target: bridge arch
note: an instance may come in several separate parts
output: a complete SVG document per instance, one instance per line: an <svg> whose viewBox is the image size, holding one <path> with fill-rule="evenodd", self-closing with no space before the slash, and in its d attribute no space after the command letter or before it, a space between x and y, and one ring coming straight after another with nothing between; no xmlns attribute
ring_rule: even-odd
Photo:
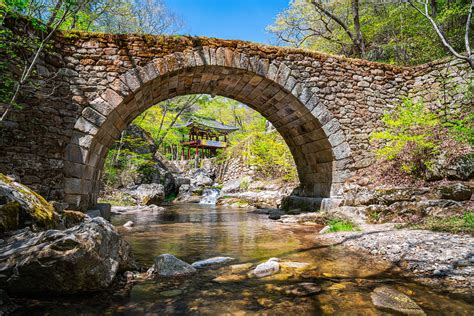
<svg viewBox="0 0 474 316"><path fill-rule="evenodd" d="M210 49L206 47L200 47L189 51L173 53L153 60L145 65L131 69L109 84L105 90L90 101L75 122L70 141L65 148L64 158L65 188L65 200L72 208L85 209L96 203L101 175L108 149L133 119L150 107L164 100L182 95L203 93L231 98L248 105L269 120L283 137L292 152L297 168L300 184L299 188L295 191L295 196L315 198L317 202L327 198L339 196L342 182L350 176L350 172L346 167L352 160L350 147L338 121L319 100L316 92L293 76L289 67L283 62L271 62L267 59L236 52L229 48Z"/></svg>

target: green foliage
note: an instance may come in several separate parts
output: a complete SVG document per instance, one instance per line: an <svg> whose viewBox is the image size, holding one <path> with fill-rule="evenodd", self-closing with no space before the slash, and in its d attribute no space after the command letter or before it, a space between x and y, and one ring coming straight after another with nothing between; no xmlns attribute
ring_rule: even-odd
<svg viewBox="0 0 474 316"><path fill-rule="evenodd" d="M281 136L276 131L270 132L260 131L256 131L247 134L245 138L235 143L223 153L225 159L241 157L246 164L250 166L255 166L256 170L260 177L267 179L276 179L280 178L287 182L297 181L296 167L291 152Z"/></svg>
<svg viewBox="0 0 474 316"><path fill-rule="evenodd" d="M423 103L405 99L401 105L396 107L393 111L384 114L382 118L385 128L383 131L372 133L371 137L371 141L381 146L376 150L377 157L388 160L396 160L400 162L400 168L405 172L410 174L419 175L430 167L432 160L439 151L439 144L438 139L435 134L437 129L441 127L439 118L425 107Z"/></svg>
<svg viewBox="0 0 474 316"><path fill-rule="evenodd" d="M377 158L390 162L401 171L416 178L424 176L426 171L431 169L433 162L438 159L441 155L450 161L472 151L473 137L473 114L464 112L453 110L449 113L435 112L427 108L423 103L405 99L402 104L381 116L385 128L381 131L372 133L370 139L375 148Z"/></svg>
<svg viewBox="0 0 474 316"><path fill-rule="evenodd" d="M329 230L326 232L330 232L351 231L356 231L360 229L354 223L349 220L345 219L333 219L328 222Z"/></svg>
<svg viewBox="0 0 474 316"><path fill-rule="evenodd" d="M150 176L153 172L155 163L151 153L146 153L142 154L136 149L142 146L143 140L135 138L125 137L122 141L127 148L116 147L109 150L105 163L103 181L106 186L116 188L116 187L125 186L133 183L140 177L145 177Z"/></svg>
<svg viewBox="0 0 474 316"><path fill-rule="evenodd" d="M454 137L457 141L464 142L474 145L474 114L471 113L465 116L467 117L456 118L452 118L451 120L444 123L444 126L448 128Z"/></svg>
<svg viewBox="0 0 474 316"><path fill-rule="evenodd" d="M407 3L383 3L360 2L359 11L361 29L366 49L365 59L405 65L410 65L423 63L441 58L449 54L434 31L430 22ZM352 57L357 57L353 48L353 44L343 29L336 23L318 11L307 0L293 0L287 9L277 15L273 24L267 28L280 41L293 46L301 46L312 49L333 54L340 54ZM451 1L436 1L438 14L435 19L440 26L448 40L457 51L464 52L464 32L466 19L470 1L460 0ZM354 33L354 24L351 9L352 1L342 0L323 2L323 6L347 25L350 31Z"/></svg>
<svg viewBox="0 0 474 316"><path fill-rule="evenodd" d="M447 218L435 217L428 217L424 219L422 223L412 224L408 225L409 228L418 229L424 229L428 230L455 233L467 233L473 235L474 233L474 212L467 211L462 215L452 216Z"/></svg>

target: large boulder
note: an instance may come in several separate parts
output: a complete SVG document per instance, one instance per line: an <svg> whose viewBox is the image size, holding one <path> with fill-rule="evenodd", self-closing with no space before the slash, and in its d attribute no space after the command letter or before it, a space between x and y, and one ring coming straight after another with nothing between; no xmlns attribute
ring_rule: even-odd
<svg viewBox="0 0 474 316"><path fill-rule="evenodd" d="M178 277L187 276L196 273L196 269L194 267L170 254L164 254L159 256L155 257L153 266L147 271L150 276L167 277Z"/></svg>
<svg viewBox="0 0 474 316"><path fill-rule="evenodd" d="M82 224L62 231L58 230L49 230L37 233L27 229L5 240L0 246L0 287L10 293L21 294L54 294L59 295L100 290L109 287L118 273L137 268L131 254L131 249L128 243L122 238L111 224L102 217L92 219L86 219Z"/></svg>
<svg viewBox="0 0 474 316"><path fill-rule="evenodd" d="M207 172L203 169L197 169L193 174L191 180L191 184L192 186L201 187L211 186L214 182L214 181Z"/></svg>
<svg viewBox="0 0 474 316"><path fill-rule="evenodd" d="M141 205L152 205L150 204L159 205L165 198L165 193L163 185L155 183L149 184L141 184L135 189L129 192L129 193L136 198Z"/></svg>
<svg viewBox="0 0 474 316"><path fill-rule="evenodd" d="M54 207L38 194L26 186L0 173L0 233L26 227L31 227L35 229L43 229L54 228L59 222L59 215L54 211Z"/></svg>
<svg viewBox="0 0 474 316"><path fill-rule="evenodd" d="M451 160L445 159L447 157L441 156L433 162L432 166L427 171L425 177L427 181L436 181L441 179L446 178L453 180L468 180L474 177L474 154L467 154L457 158L457 159Z"/></svg>

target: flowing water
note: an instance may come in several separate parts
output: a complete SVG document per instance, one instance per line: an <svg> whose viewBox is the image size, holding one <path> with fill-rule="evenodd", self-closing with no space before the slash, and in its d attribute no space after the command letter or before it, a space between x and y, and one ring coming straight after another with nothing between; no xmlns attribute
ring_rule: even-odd
<svg viewBox="0 0 474 316"><path fill-rule="evenodd" d="M248 209L224 208L196 204L170 206L163 212L152 214L115 215L112 222L118 226L130 220L136 224L131 231L123 231L139 262L150 267L154 257L164 253L170 253L189 263L215 256L230 256L236 258L235 264L255 265L272 257L278 257L283 261L304 262L310 265L305 269L285 268L277 274L259 279L247 277L248 266L237 272L229 266L199 270L197 275L178 280L140 281L131 286L129 291L121 291L111 294L100 293L83 297L36 301L30 301L16 314L83 315L229 315L322 315L391 315L375 308L370 297L371 291L378 286L388 285L410 296L427 314L446 315L474 315L474 306L462 299L439 294L425 287L398 276L395 268L386 263L376 262L362 254L350 251L342 246L326 246L315 241L316 226L287 225L272 221L261 215L250 213ZM302 297L296 296L288 290L291 286L302 282L311 282L322 288L318 294Z"/></svg>
<svg viewBox="0 0 474 316"><path fill-rule="evenodd" d="M211 188L209 189L205 189L203 190L202 199L201 198L200 204L215 205L217 201L217 199L220 193L220 191L219 189Z"/></svg>

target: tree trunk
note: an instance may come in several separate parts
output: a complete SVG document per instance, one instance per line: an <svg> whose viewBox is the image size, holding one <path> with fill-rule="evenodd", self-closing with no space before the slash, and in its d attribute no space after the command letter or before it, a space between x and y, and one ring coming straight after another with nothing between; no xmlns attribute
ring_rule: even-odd
<svg viewBox="0 0 474 316"><path fill-rule="evenodd" d="M352 0L352 9L353 19L355 34L354 44L356 51L356 52L360 57L364 57L365 55L365 45L361 29L359 11L359 0Z"/></svg>

